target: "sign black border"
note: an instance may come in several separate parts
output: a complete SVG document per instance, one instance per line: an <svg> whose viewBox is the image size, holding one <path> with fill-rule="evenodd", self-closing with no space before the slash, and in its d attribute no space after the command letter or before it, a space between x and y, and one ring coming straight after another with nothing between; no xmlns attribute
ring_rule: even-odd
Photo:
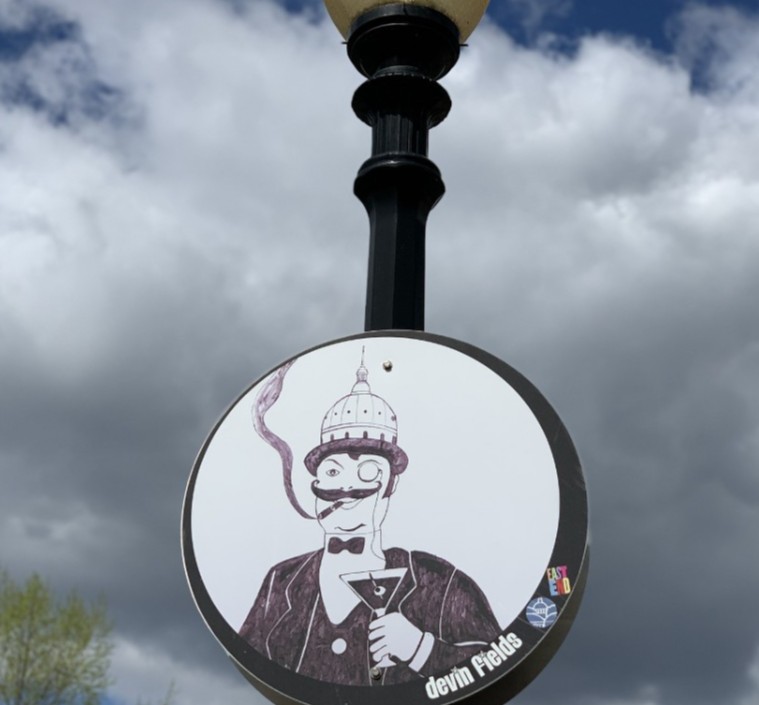
<svg viewBox="0 0 759 705"><path fill-rule="evenodd" d="M533 680L551 659L566 636L579 607L587 578L588 564L588 511L585 484L577 452L567 431L554 409L533 384L508 364L477 347L455 339L419 331L386 330L360 333L323 343L291 357L262 376L246 388L228 408L209 433L194 463L187 486L182 511L181 540L185 571L196 604L208 627L244 676L270 701L283 705L388 705L395 702L410 705L447 705L464 700L473 705L498 705L509 700ZM431 701L425 690L426 677L417 682L393 685L347 686L321 681L292 672L260 654L236 633L219 612L207 591L198 568L192 540L192 507L196 480L206 452L218 429L232 410L249 391L282 365L319 349L349 341L377 337L409 338L437 344L463 353L489 368L517 392L537 419L549 444L557 470L559 485L560 508L557 535L548 567L566 564L573 586L568 596L550 596L544 575L530 598L549 597L557 605L558 618L550 627L543 629L531 626L522 612L501 634L516 633L524 643L504 667L500 667L475 681L473 685Z"/></svg>

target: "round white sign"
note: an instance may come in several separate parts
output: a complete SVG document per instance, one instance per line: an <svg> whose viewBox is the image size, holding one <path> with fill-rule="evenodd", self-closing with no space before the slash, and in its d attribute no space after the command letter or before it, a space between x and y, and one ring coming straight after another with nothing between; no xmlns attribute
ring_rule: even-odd
<svg viewBox="0 0 759 705"><path fill-rule="evenodd" d="M365 334L326 344L289 360L254 384L233 404L210 434L193 468L184 507L183 546L187 571L195 599L210 628L246 676L269 696L316 705L414 700L447 703L496 690L508 698L527 684L556 650L577 608L586 570L587 505L581 472L572 443L552 408L531 384L503 362L465 343L421 333L389 331Z"/></svg>

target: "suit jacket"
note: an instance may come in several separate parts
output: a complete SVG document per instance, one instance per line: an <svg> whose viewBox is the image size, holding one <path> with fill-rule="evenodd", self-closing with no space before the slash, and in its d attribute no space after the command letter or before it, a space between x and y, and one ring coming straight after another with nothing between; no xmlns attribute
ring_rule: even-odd
<svg viewBox="0 0 759 705"><path fill-rule="evenodd" d="M283 561L269 571L250 612L239 632L257 651L288 669L325 681L348 685L375 685L369 671L374 664L368 650L368 625L373 618L371 610L360 602L340 625L333 625L326 616L319 591L319 570L323 549ZM386 612L399 612L423 632L431 634L434 639L431 654L416 672L403 663L385 669L381 683L388 684L414 680L447 670L481 650L499 635L500 629L486 598L475 582L448 562L428 553L392 548L385 552L386 568L408 568Z"/></svg>

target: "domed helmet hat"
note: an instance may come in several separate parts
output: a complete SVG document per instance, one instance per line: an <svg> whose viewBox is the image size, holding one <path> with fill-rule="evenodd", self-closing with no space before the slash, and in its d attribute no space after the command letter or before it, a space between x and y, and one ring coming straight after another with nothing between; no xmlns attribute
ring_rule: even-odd
<svg viewBox="0 0 759 705"><path fill-rule="evenodd" d="M347 453L352 455L373 454L385 457L389 462L393 479L405 470L408 463L408 456L397 444L398 430L396 414L385 400L372 392L368 380L368 371L364 363L363 350L361 363L356 373L356 381L350 393L337 400L326 412L321 425L321 442L306 455L304 462L311 475L315 475L319 464L330 455L338 453ZM385 497L393 492L394 480L388 484Z"/></svg>

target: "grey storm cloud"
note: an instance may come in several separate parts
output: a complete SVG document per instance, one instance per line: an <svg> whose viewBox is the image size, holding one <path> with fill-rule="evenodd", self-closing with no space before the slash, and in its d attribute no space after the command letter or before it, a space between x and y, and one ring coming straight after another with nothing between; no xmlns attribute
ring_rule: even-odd
<svg viewBox="0 0 759 705"><path fill-rule="evenodd" d="M350 96L361 80L346 58L338 35L317 8L293 16L267 0L239 6L202 0L173 3L60 0L47 6L1 1L2 31L59 23L67 26L0 64L0 430L2 563L15 577L38 571L58 588L106 594L117 628L113 696L124 701L160 693L174 679L183 704L244 703L257 697L230 666L197 615L186 587L179 552L179 509L193 457L218 415L250 382L290 355L317 343L361 330L368 227L363 209L351 194L352 178L369 151L369 132L350 112ZM752 69L759 43L758 17L696 4L677 18L677 55L659 56L625 38L585 37L570 57L543 41L538 48L517 47L496 25L483 23L446 82L455 104L451 116L431 135L431 156L441 167L449 192L429 220L427 330L464 339L497 354L529 377L555 405L573 435L586 469L591 503L592 557L589 587L576 626L547 672L516 700L527 705L555 702L642 705L759 702L759 623L749 608L759 585L755 543L759 530L759 330L755 303L759 297L759 80ZM708 80L692 85L695 66Z"/></svg>

